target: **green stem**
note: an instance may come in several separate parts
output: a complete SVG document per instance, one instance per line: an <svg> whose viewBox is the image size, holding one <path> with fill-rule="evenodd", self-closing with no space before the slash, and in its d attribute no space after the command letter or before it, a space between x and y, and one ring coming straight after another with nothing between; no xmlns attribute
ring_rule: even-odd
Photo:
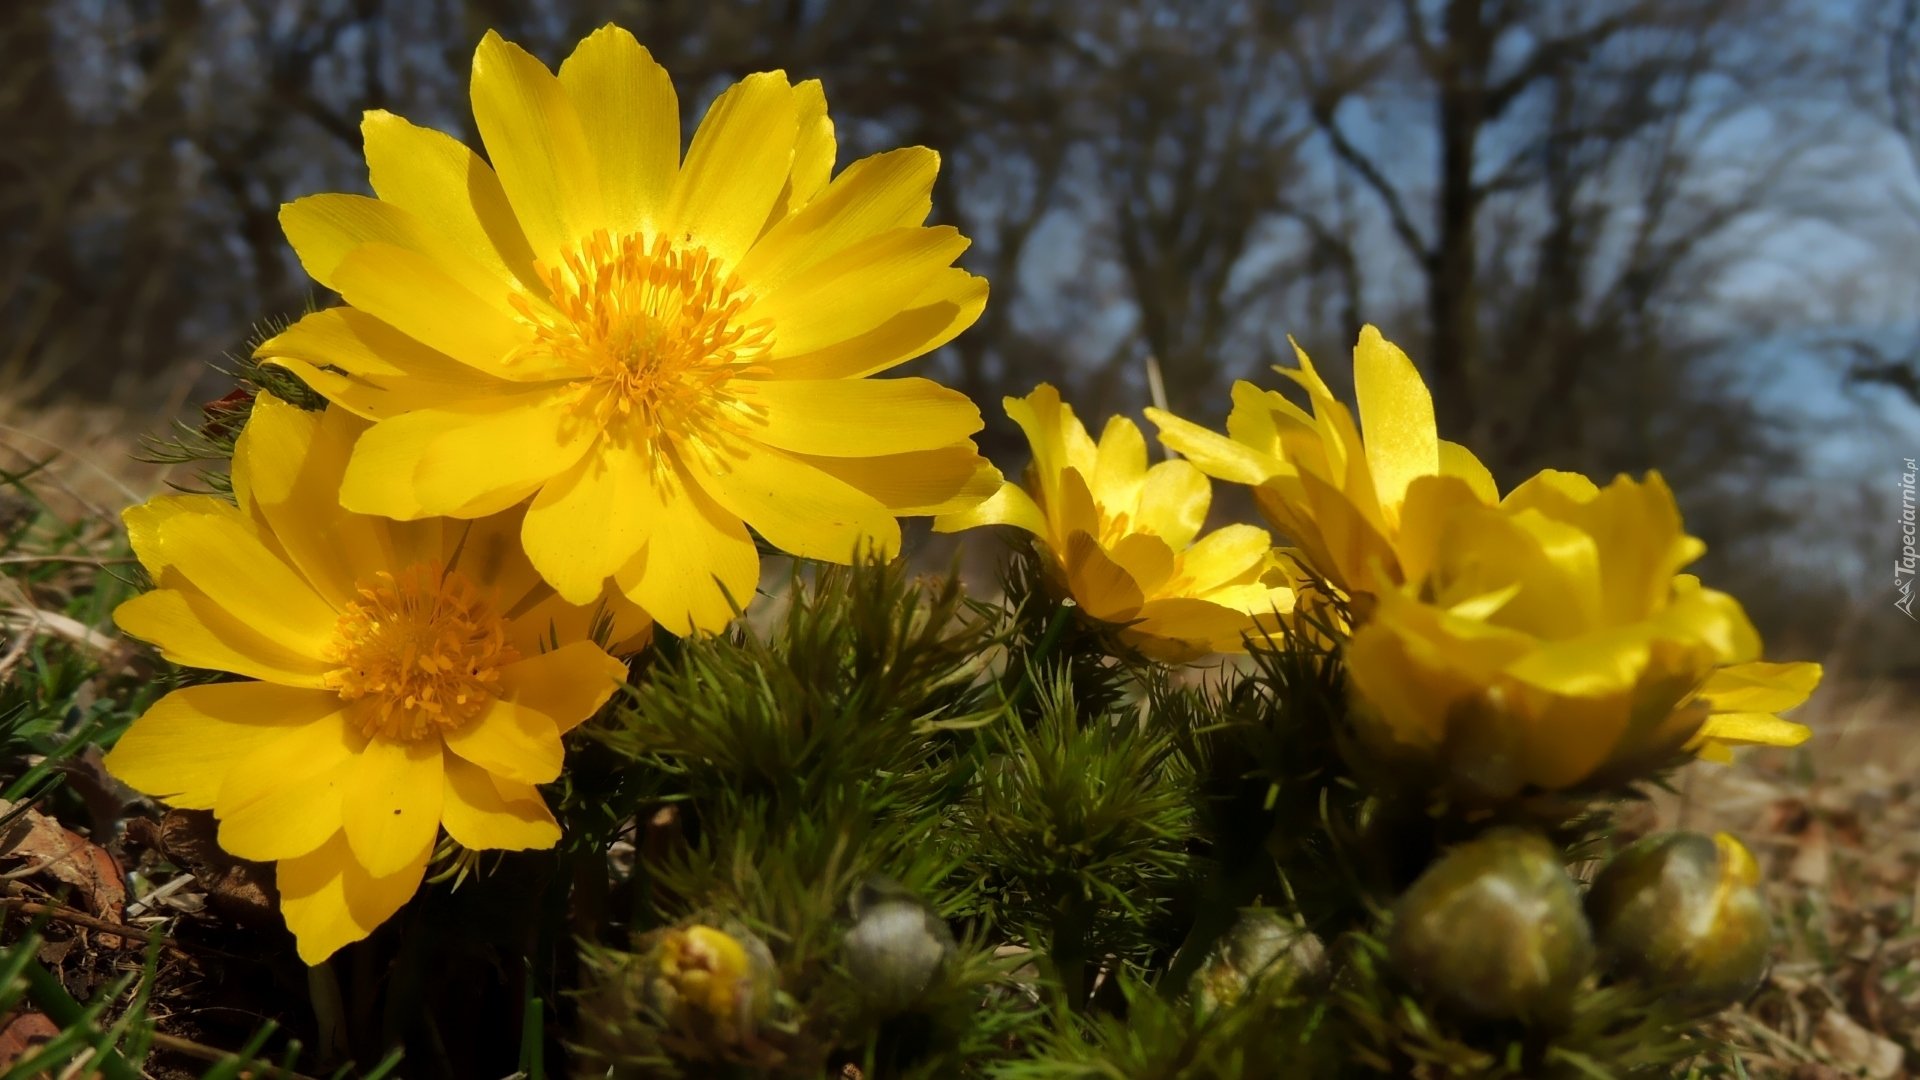
<svg viewBox="0 0 1920 1080"><path fill-rule="evenodd" d="M1087 941L1090 923L1086 900L1067 892L1060 895L1050 930L1049 958L1053 965L1068 1007L1076 1012L1084 1009L1088 998L1089 968L1092 960Z"/></svg>
<svg viewBox="0 0 1920 1080"><path fill-rule="evenodd" d="M1009 712L1018 706L1033 687L1036 672L1052 650L1057 645L1073 615L1072 608L1064 603L1056 608L1041 638L1027 659L1021 680L1007 699L1005 707Z"/></svg>

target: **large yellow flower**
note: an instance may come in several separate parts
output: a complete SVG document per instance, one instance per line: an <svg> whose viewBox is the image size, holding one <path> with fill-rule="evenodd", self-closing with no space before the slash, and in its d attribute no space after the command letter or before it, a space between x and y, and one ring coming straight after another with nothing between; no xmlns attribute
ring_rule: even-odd
<svg viewBox="0 0 1920 1080"><path fill-rule="evenodd" d="M1438 438L1430 394L1408 357L1371 326L1363 328L1353 359L1360 425L1322 380L1304 351L1296 347L1299 369L1275 369L1305 389L1313 409L1303 410L1279 393L1236 382L1226 437L1159 409L1147 410L1164 443L1214 477L1253 486L1257 503L1271 524L1300 549L1304 561L1364 610L1365 599L1420 575L1438 520L1457 503L1491 505L1499 497L1490 473L1467 448Z"/></svg>
<svg viewBox="0 0 1920 1080"><path fill-rule="evenodd" d="M646 618L614 592L593 607L569 604L544 585L519 550L517 512L471 522L430 519L404 523L345 512L335 500L350 448L368 425L338 408L312 414L262 395L240 437L232 468L237 506L213 495L164 496L125 512L133 549L157 586L116 610L117 624L180 664L232 673L246 680L193 686L168 693L129 728L105 759L111 773L173 806L214 811L221 846L241 858L275 862L283 912L303 959L313 964L372 931L416 891L440 828L468 849L551 847L560 831L534 785L554 780L562 765L561 735L594 714L625 678L625 666L594 641L641 641Z"/></svg>
<svg viewBox="0 0 1920 1080"><path fill-rule="evenodd" d="M1420 578L1377 594L1374 610L1344 649L1361 737L1383 758L1404 760L1416 775L1436 778L1471 801L1498 801L1528 792L1634 779L1689 748L1716 756L1738 741L1794 745L1808 730L1770 714L1803 701L1820 675L1817 664L1758 664L1759 639L1736 601L1677 572L1704 549L1685 533L1670 491L1656 473L1639 483L1622 476L1603 489L1574 474L1546 472L1515 488L1498 507L1460 505L1438 523Z"/></svg>
<svg viewBox="0 0 1920 1080"><path fill-rule="evenodd" d="M585 39L557 72L490 32L475 52L471 105L491 164L452 138L379 111L362 125L375 198L321 194L286 206L282 225L308 272L350 305L311 315L259 349L338 404L376 422L355 448L340 496L349 509L401 519L485 516L532 497L521 539L539 573L570 601L589 603L609 578L672 631L720 627L752 596L760 565L748 524L777 549L842 563L870 547L889 553L899 544L897 517L959 510L989 495L1000 481L969 440L982 421L968 398L923 379L865 379L942 345L978 318L988 286L951 264L969 242L950 227L923 227L939 157L920 147L866 157L833 176L836 143L819 82L791 85L783 72L752 74L714 101L682 159L678 102L668 75L627 32L607 26Z"/></svg>
<svg viewBox="0 0 1920 1080"><path fill-rule="evenodd" d="M936 530L951 531L991 524L1014 525L1036 537L1058 585L1092 618L1114 626L1119 640L1148 656L1177 663L1214 652L1243 651L1247 634L1273 629L1277 615L1293 609L1291 564L1273 549L1268 533L1248 525L1229 525L1197 539L1211 500L1208 479L1186 461L1167 461L1148 468L1145 443L1139 429L1125 417L1112 417L1097 444L1052 386L1043 384L1024 399L1005 398L1006 411L1025 431L1034 454L1024 488L1008 483L978 508L937 518Z"/></svg>

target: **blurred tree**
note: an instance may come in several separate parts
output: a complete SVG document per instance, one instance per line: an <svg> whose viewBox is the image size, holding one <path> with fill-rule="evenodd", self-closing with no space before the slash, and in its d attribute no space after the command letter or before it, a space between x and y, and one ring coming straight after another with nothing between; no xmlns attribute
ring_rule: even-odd
<svg viewBox="0 0 1920 1080"><path fill-rule="evenodd" d="M1013 466L1019 445L993 402L1051 379L1089 416L1145 404L1147 358L1158 360L1170 406L1217 421L1226 383L1284 358L1291 332L1335 373L1362 319L1378 322L1428 369L1446 433L1472 444L1507 481L1548 463L1601 475L1660 466L1680 490L1691 521L1730 563L1761 551L1788 518L1796 436L1759 391L1782 370L1771 359L1818 288L1799 246L1780 240L1810 221L1869 231L1835 206L1850 197L1847 98L1859 32L1820 0L1109 0L608 0L599 4L492 0L13 0L0 16L0 358L61 390L99 395L240 347L256 319L289 317L317 299L278 234L277 205L308 191L365 190L357 118L376 106L473 138L464 85L473 42L492 27L555 63L581 34L608 20L631 27L675 74L689 125L727 79L772 66L825 81L845 161L899 143L926 143L945 155L933 213L975 239L963 262L995 284L982 322L933 361L935 373L983 402L988 451ZM1909 135L1915 0L1871 0L1893 125ZM1890 355L1853 373L1898 385L1912 373Z"/></svg>

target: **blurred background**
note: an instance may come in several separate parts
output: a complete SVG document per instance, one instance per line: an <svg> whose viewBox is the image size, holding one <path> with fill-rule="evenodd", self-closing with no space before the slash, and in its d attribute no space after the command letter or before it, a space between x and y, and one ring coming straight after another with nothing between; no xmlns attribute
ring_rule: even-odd
<svg viewBox="0 0 1920 1080"><path fill-rule="evenodd" d="M1778 655L1826 657L1840 675L1913 677L1920 666L1920 625L1894 608L1903 463L1920 443L1920 0L1057 0L667 0L575 3L436 0L7 0L0 19L0 416L16 454L56 448L95 456L226 389L208 365L245 348L258 326L323 302L284 245L275 215L282 201L319 190L366 191L357 121L375 106L474 139L465 93L473 45L490 26L556 65L578 37L608 20L631 28L673 72L691 125L717 90L743 73L777 67L825 82L845 162L897 144L925 143L945 155L934 213L975 239L962 263L993 281L995 298L976 327L922 369L975 396L989 416L986 451L1011 472L1025 454L996 401L1052 380L1091 422L1150 403L1150 357L1175 411L1218 425L1235 378L1266 383L1293 335L1340 385L1360 323L1373 321L1414 356L1435 388L1442 433L1478 450L1505 484L1548 464L1604 477L1658 466L1677 488L1691 529L1711 544L1701 574L1744 599Z"/></svg>

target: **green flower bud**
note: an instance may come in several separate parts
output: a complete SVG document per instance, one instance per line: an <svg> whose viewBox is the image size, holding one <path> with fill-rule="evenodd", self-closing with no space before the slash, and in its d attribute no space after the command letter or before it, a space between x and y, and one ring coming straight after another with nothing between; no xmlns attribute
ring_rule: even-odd
<svg viewBox="0 0 1920 1080"><path fill-rule="evenodd" d="M1192 976L1189 987L1196 1000L1208 1011L1237 1001L1252 988L1282 994L1319 985L1327 974L1326 954L1320 938L1269 909L1244 909L1233 927L1217 942L1204 964Z"/></svg>
<svg viewBox="0 0 1920 1080"><path fill-rule="evenodd" d="M1616 855L1593 883L1586 901L1606 968L1622 976L1636 979L1685 1005L1711 1011L1742 1001L1758 988L1768 969L1773 931L1754 858L1740 842L1729 835L1670 832L1645 838Z"/></svg>
<svg viewBox="0 0 1920 1080"><path fill-rule="evenodd" d="M1388 944L1390 960L1397 971L1436 1000L1461 1013L1484 1019L1550 1020L1562 1014L1592 964L1594 947L1577 892L1554 847L1536 833L1502 827L1451 849L1429 867L1398 902Z"/></svg>
<svg viewBox="0 0 1920 1080"><path fill-rule="evenodd" d="M955 945L949 927L919 897L888 878L875 874L855 889L851 905L854 922L842 941L842 960L868 1003L878 1006L904 1007L922 995Z"/></svg>
<svg viewBox="0 0 1920 1080"><path fill-rule="evenodd" d="M738 1044L754 1033L771 1006L776 984L775 964L765 944L751 934L695 924L664 932L656 937L642 964L646 977L646 1000L670 1026L716 1048Z"/></svg>

